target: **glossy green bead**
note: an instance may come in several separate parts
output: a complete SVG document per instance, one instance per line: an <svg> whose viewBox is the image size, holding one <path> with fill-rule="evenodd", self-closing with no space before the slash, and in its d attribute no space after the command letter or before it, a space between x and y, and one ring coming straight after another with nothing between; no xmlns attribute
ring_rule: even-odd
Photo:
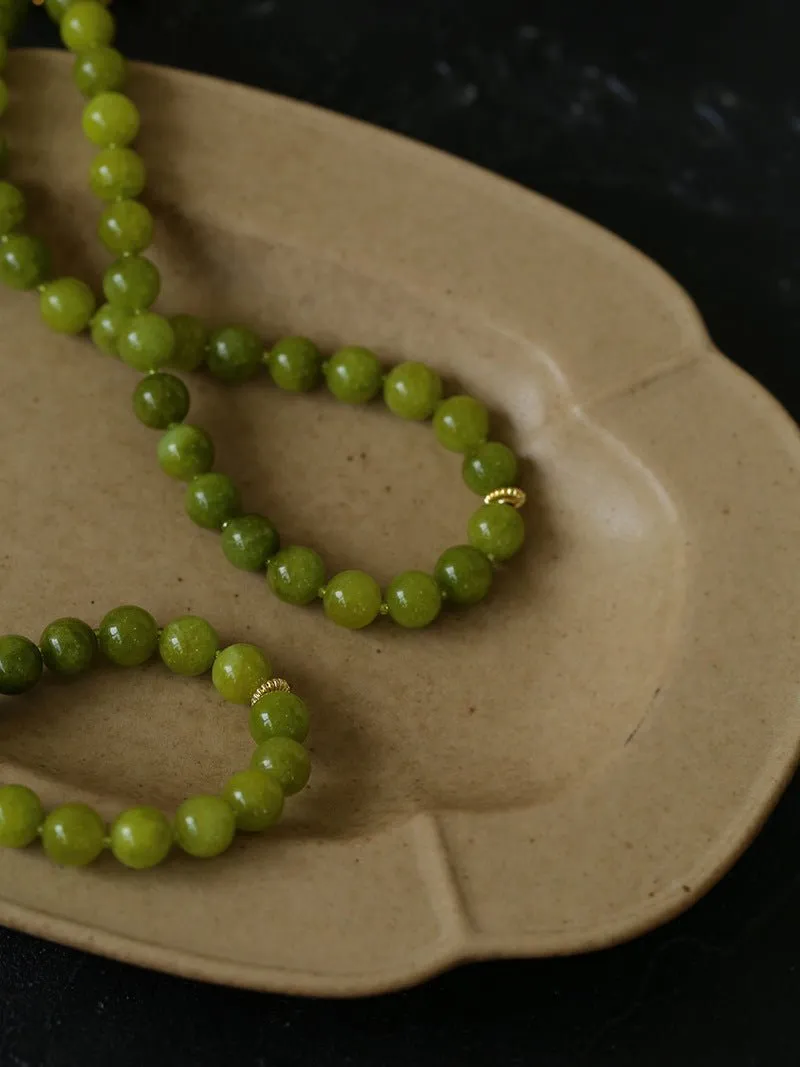
<svg viewBox="0 0 800 1067"><path fill-rule="evenodd" d="M0 847L23 848L31 844L38 835L38 831L44 820L44 812L41 802L36 794L26 786L12 784L0 786Z"/></svg>
<svg viewBox="0 0 800 1067"><path fill-rule="evenodd" d="M83 282L76 278L62 277L45 284L40 293L40 312L43 320L48 327L56 332L73 335L83 332L90 324L96 308L96 301L92 290Z"/></svg>
<svg viewBox="0 0 800 1067"><path fill-rule="evenodd" d="M115 261L106 271L103 278L103 288L107 301L130 312L147 309L154 303L160 293L161 281L159 269L148 259L138 256L130 256Z"/></svg>
<svg viewBox="0 0 800 1067"><path fill-rule="evenodd" d="M299 743L304 742L308 736L310 723L309 713L305 702L294 693L276 691L264 694L252 707L250 713L250 732L253 739L257 744L274 737L287 737Z"/></svg>
<svg viewBox="0 0 800 1067"><path fill-rule="evenodd" d="M322 359L318 348L311 340L301 337L286 337L278 341L269 352L268 361L269 372L275 384L285 391L298 393L308 391L314 388L320 380Z"/></svg>
<svg viewBox="0 0 800 1067"><path fill-rule="evenodd" d="M489 430L489 413L483 404L469 396L460 395L451 397L441 403L435 413L433 423L437 439L446 449L456 452L466 452L479 446L485 441Z"/></svg>
<svg viewBox="0 0 800 1067"><path fill-rule="evenodd" d="M226 783L222 792L223 797L233 812L238 830L249 832L262 832L277 822L283 812L284 800L283 791L275 777L254 769L249 769L233 775Z"/></svg>
<svg viewBox="0 0 800 1067"><path fill-rule="evenodd" d="M382 367L376 355L368 349L354 346L340 349L328 361L324 367L325 378L329 389L336 398L345 403L356 404L366 403L379 393L382 385Z"/></svg>
<svg viewBox="0 0 800 1067"><path fill-rule="evenodd" d="M524 521L519 511L511 506L500 503L482 505L470 518L468 525L468 538L471 545L486 555L489 559L501 562L509 559L518 552L524 543L525 531Z"/></svg>
<svg viewBox="0 0 800 1067"><path fill-rule="evenodd" d="M228 326L211 334L209 339L206 360L209 371L222 381L232 384L244 382L253 377L260 367L263 355L263 343L257 334L243 326Z"/></svg>
<svg viewBox="0 0 800 1067"><path fill-rule="evenodd" d="M434 571L435 577L443 593L449 602L461 606L473 605L484 599L490 590L493 578L493 568L486 555L469 545L462 545L449 548L440 556Z"/></svg>
<svg viewBox="0 0 800 1067"><path fill-rule="evenodd" d="M26 204L24 195L18 187L7 181L0 181L0 235L6 235L21 225L26 216Z"/></svg>
<svg viewBox="0 0 800 1067"><path fill-rule="evenodd" d="M41 677L42 671L42 656L37 646L27 638L17 635L2 635L0 639L0 694L10 696L20 695L34 687Z"/></svg>
<svg viewBox="0 0 800 1067"><path fill-rule="evenodd" d="M126 146L135 140L140 128L140 117L138 109L131 99L119 92L104 92L98 94L85 105L82 117L82 125L84 133L89 140L98 147L105 148L116 146Z"/></svg>
<svg viewBox="0 0 800 1067"><path fill-rule="evenodd" d="M206 473L213 465L215 453L213 442L207 433L201 428L186 424L179 424L168 430L159 440L157 451L159 464L162 470L171 477L188 482L197 475Z"/></svg>
<svg viewBox="0 0 800 1067"><path fill-rule="evenodd" d="M290 546L279 551L269 562L267 572L268 583L273 593L282 601L296 605L307 605L318 597L325 584L326 573L323 560L314 550L299 546Z"/></svg>
<svg viewBox="0 0 800 1067"><path fill-rule="evenodd" d="M208 337L208 331L203 321L192 315L174 315L170 319L175 338L175 347L170 362L172 367L186 371L192 371L197 369L205 362Z"/></svg>
<svg viewBox="0 0 800 1067"><path fill-rule="evenodd" d="M85 97L92 97L100 93L120 90L124 85L127 73L126 61L120 52L110 46L101 46L78 54L75 59L72 75L78 89Z"/></svg>
<svg viewBox="0 0 800 1067"><path fill-rule="evenodd" d="M111 201L138 197L142 192L146 184L146 168L143 160L134 150L126 147L105 148L97 153L90 166L89 181L93 193L101 199Z"/></svg>
<svg viewBox="0 0 800 1067"><path fill-rule="evenodd" d="M157 370L169 362L174 348L174 335L168 319L161 315L150 312L132 315L118 339L117 346L120 358L127 364L143 373Z"/></svg>
<svg viewBox="0 0 800 1067"><path fill-rule="evenodd" d="M144 376L133 391L132 403L134 412L139 420L150 428L163 430L185 419L190 407L190 394L185 384L179 377L166 373L156 373Z"/></svg>
<svg viewBox="0 0 800 1067"><path fill-rule="evenodd" d="M154 220L148 208L139 201L129 199L112 203L105 208L101 216L98 227L98 234L102 243L114 255L134 255L142 252L152 243L154 228Z"/></svg>
<svg viewBox="0 0 800 1067"><path fill-rule="evenodd" d="M81 53L91 49L110 45L115 36L115 22L113 17L103 4L92 0L79 0L70 5L60 21L61 38L66 48L73 52Z"/></svg>
<svg viewBox="0 0 800 1067"><path fill-rule="evenodd" d="M45 666L54 673L65 676L74 676L86 672L93 664L97 649L97 638L91 627L80 619L68 617L55 620L44 629L39 644Z"/></svg>
<svg viewBox="0 0 800 1067"><path fill-rule="evenodd" d="M21 290L32 290L42 284L48 275L50 267L50 257L48 249L40 239L26 234L15 233L4 239L0 245L0 282L14 289Z"/></svg>
<svg viewBox="0 0 800 1067"><path fill-rule="evenodd" d="M441 400L443 388L440 376L426 365L418 362L405 362L393 368L387 377L384 386L384 399L387 406L396 416L413 421L422 421L431 417L436 410Z"/></svg>
<svg viewBox="0 0 800 1067"><path fill-rule="evenodd" d="M173 836L171 824L165 815L157 809L144 806L129 809L121 813L112 825L110 835L110 844L111 850L116 859L129 868L136 870L150 869L161 863L169 854L172 844Z"/></svg>
<svg viewBox="0 0 800 1067"><path fill-rule="evenodd" d="M303 746L291 738L275 736L259 744L252 758L251 767L255 770L259 770L275 778L286 796L294 795L302 790L309 781L311 770L310 756Z"/></svg>
<svg viewBox="0 0 800 1067"><path fill-rule="evenodd" d="M98 631L98 643L103 654L114 664L125 667L139 666L151 658L158 646L159 637L157 624L152 615L140 607L129 605L124 605L111 610L101 621Z"/></svg>
<svg viewBox="0 0 800 1067"><path fill-rule="evenodd" d="M217 632L206 620L196 616L185 616L172 621L165 626L159 640L159 650L162 661L172 672L180 675L193 677L201 675L212 669L220 644Z"/></svg>
<svg viewBox="0 0 800 1067"><path fill-rule="evenodd" d="M518 460L513 451L501 442L484 442L468 452L463 462L462 472L465 483L472 492L484 497L495 490L515 485L518 472Z"/></svg>
<svg viewBox="0 0 800 1067"><path fill-rule="evenodd" d="M42 844L45 852L52 861L62 866L82 867L92 863L102 852L105 844L106 828L100 816L90 806L80 803L62 805L50 812L45 818L42 829Z"/></svg>
<svg viewBox="0 0 800 1067"><path fill-rule="evenodd" d="M100 306L90 322L90 333L93 343L104 352L115 357L119 356L119 340L130 319L130 313L122 308L107 303Z"/></svg>
<svg viewBox="0 0 800 1067"><path fill-rule="evenodd" d="M280 539L277 531L267 518L259 515L245 515L230 520L224 527L221 537L222 550L229 562L239 569L252 572L265 570L268 561L279 549Z"/></svg>
<svg viewBox="0 0 800 1067"><path fill-rule="evenodd" d="M197 795L187 799L179 806L174 820L175 836L178 844L186 853L194 857L207 859L217 857L229 848L235 836L236 818L231 807L222 797L210 795Z"/></svg>
<svg viewBox="0 0 800 1067"><path fill-rule="evenodd" d="M381 612L382 596L378 583L367 573L357 570L349 570L340 573L331 578L327 584L323 599L323 605L326 616L334 623L348 629L358 630L370 625Z"/></svg>
<svg viewBox="0 0 800 1067"><path fill-rule="evenodd" d="M261 649L256 645L245 643L237 643L229 646L222 650L216 658L212 670L212 680L216 689L225 700L242 705L250 705L252 696L261 685L272 677L271 664Z"/></svg>
<svg viewBox="0 0 800 1067"><path fill-rule="evenodd" d="M54 22L60 23L66 12L77 0L45 0L45 9ZM111 0L102 0L105 6L109 6Z"/></svg>
<svg viewBox="0 0 800 1067"><path fill-rule="evenodd" d="M239 491L231 479L223 474L211 472L198 475L187 486L184 502L186 513L193 522L206 529L221 529L224 523L241 513L241 499Z"/></svg>
<svg viewBox="0 0 800 1067"><path fill-rule="evenodd" d="M386 599L390 617L402 627L412 629L424 628L434 622L441 611L442 601L441 591L434 577L421 571L407 571L395 578L387 588Z"/></svg>

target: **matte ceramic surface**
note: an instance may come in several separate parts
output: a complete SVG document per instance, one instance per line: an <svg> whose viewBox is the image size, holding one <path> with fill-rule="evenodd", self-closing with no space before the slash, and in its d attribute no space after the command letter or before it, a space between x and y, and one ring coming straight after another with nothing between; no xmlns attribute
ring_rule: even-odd
<svg viewBox="0 0 800 1067"><path fill-rule="evenodd" d="M616 238L531 193L420 146L302 105L186 74L140 66L130 82L144 119L141 141L158 230L154 254L166 277L160 308L255 325L267 339L303 331L328 349L343 343L369 345L389 361L421 359L492 406L500 435L524 456L523 482L530 491L528 547L499 574L489 602L413 634L384 624L356 634L273 599L260 577L237 571L223 558L219 538L185 519L180 489L157 469L156 439L129 411L136 374L82 340L53 336L39 321L36 297L0 293L0 488L3 500L0 629L37 636L48 620L70 614L96 622L115 603L139 602L163 621L190 612L208 617L224 639L260 643L312 708L313 778L274 835L238 840L229 855L208 865L179 856L157 871L136 875L106 858L86 872L53 869L38 849L0 855L0 922L127 960L220 982L308 993L355 994L399 986L466 958L577 952L632 937L685 908L718 878L752 837L795 765L800 735L798 626L800 611L800 450L796 428L771 397L713 350L692 303L658 268ZM314 545L334 570L365 567L384 585L401 569L430 569L444 547L462 542L475 499L460 481L459 459L437 446L430 428L393 419L380 405L353 411L324 394L288 396L263 379L237 389L195 376L191 420L214 435L221 469L240 483L249 507L271 516L287 542ZM176 678L155 666L127 672L108 670L1 705L0 776L39 788L46 803L85 799L109 817L140 801L173 810L188 792L214 790L251 755L246 710L223 704L204 680ZM34 230L52 241L59 268L97 281L107 258L93 236L99 207L85 186L91 150L80 135L80 105L65 56L23 52L10 61L12 170L29 196Z"/></svg>

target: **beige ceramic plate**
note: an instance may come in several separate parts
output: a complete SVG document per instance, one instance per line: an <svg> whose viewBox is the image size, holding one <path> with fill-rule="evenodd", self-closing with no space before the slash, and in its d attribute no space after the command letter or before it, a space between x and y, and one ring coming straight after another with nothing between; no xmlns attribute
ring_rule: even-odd
<svg viewBox="0 0 800 1067"><path fill-rule="evenodd" d="M527 460L529 545L499 577L490 603L418 635L381 625L362 635L336 631L318 613L280 606L257 578L234 571L222 557L217 538L192 527L182 514L181 493L155 467L155 438L128 413L134 374L79 340L52 338L38 322L35 299L8 292L1 296L0 429L2 520L0 628L35 635L53 617L73 613L94 621L114 603L141 602L162 620L190 610L211 618L226 639L261 642L315 710L313 783L274 836L239 841L228 856L207 866L178 857L156 872L136 876L107 859L85 873L53 869L37 849L0 856L0 921L56 940L181 974L275 990L348 995L399 986L466 958L571 953L629 938L684 909L716 880L751 838L794 767L800 729L797 643L800 603L800 451L796 429L771 398L712 349L693 305L669 277L622 242L546 200L423 147L305 106L186 74L139 67L131 89L142 110L166 308L253 323L267 336L302 330L330 347L344 341L373 345L389 360L424 359L494 407L499 431ZM380 409L348 411L323 395L289 398L262 382L235 391L199 380L193 415L219 442L219 467L237 476L251 508L271 514L289 541L320 546L332 569L363 566L383 581L406 567L430 568L444 546L461 542L474 500L460 482L458 459L436 447L429 428L399 423ZM105 671L73 686L49 686L1 709L0 773L39 786L47 802L86 798L108 815L142 800L172 808L190 791L216 789L250 754L245 714L218 701L207 682L178 680L156 666L126 674ZM65 57L28 53L13 57L10 130L15 172L30 196L34 226L54 242L62 269L96 279L106 261L93 236L98 207L85 189L87 159Z"/></svg>

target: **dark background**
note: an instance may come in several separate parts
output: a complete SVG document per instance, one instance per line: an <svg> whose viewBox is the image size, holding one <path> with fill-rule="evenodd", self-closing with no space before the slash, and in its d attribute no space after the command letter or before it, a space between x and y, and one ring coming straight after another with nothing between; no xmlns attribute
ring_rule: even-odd
<svg viewBox="0 0 800 1067"><path fill-rule="evenodd" d="M123 52L138 57L244 81L358 116L450 150L543 192L613 229L664 265L694 295L720 347L772 390L797 417L800 413L797 353L800 340L800 78L797 51L800 11L792 1L620 3L417 0L115 0ZM101 1067L153 1064L271 1067L538 1065L549 1067L693 1067L719 1061L729 1067L795 1067L800 1061L800 854L800 790L795 783L753 848L726 879L688 915L631 945L581 959L471 965L410 992L359 1002L317 1002L216 989L128 968L0 930L0 1067ZM23 42L56 44L55 32L42 12L32 14Z"/></svg>

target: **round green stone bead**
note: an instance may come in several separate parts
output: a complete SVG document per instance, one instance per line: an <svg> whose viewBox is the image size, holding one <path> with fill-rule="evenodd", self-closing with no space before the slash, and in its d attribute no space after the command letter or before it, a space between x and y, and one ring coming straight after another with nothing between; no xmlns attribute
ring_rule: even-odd
<svg viewBox="0 0 800 1067"><path fill-rule="evenodd" d="M167 373L156 373L145 376L137 385L134 391L132 401L134 413L141 422L150 428L164 430L176 423L182 422L188 413L190 405L190 397L188 389L181 379Z"/></svg>
<svg viewBox="0 0 800 1067"><path fill-rule="evenodd" d="M501 562L509 559L518 552L524 543L525 531L524 521L519 511L511 506L500 503L482 505L470 518L468 525L468 538L471 545L486 555L489 559Z"/></svg>
<svg viewBox="0 0 800 1067"><path fill-rule="evenodd" d="M268 739L259 744L252 758L251 767L255 770L259 770L275 778L286 796L294 795L302 790L309 781L311 770L310 757L303 746L291 738L277 736Z"/></svg>
<svg viewBox="0 0 800 1067"><path fill-rule="evenodd" d="M44 811L38 796L30 789L21 785L0 785L0 847L23 848L31 844L38 835L38 831L44 820Z"/></svg>
<svg viewBox="0 0 800 1067"><path fill-rule="evenodd" d="M78 0L68 7L60 22L61 38L66 48L75 53L81 53L91 49L110 45L115 36L115 22L113 17L103 4L92 0Z"/></svg>
<svg viewBox="0 0 800 1067"><path fill-rule="evenodd" d="M91 627L80 619L68 617L55 620L44 629L39 644L45 666L54 673L66 676L74 676L85 672L92 666L97 650L97 638Z"/></svg>
<svg viewBox="0 0 800 1067"><path fill-rule="evenodd" d="M151 658L158 646L159 637L157 623L150 613L138 606L124 605L111 610L101 621L98 632L98 643L103 654L114 664L125 667L139 666Z"/></svg>
<svg viewBox="0 0 800 1067"><path fill-rule="evenodd" d="M89 326L96 308L96 301L92 290L83 282L75 278L63 277L45 284L41 291L40 298L40 313L45 324L56 332L74 335L80 333Z"/></svg>
<svg viewBox="0 0 800 1067"><path fill-rule="evenodd" d="M16 290L32 290L44 282L50 270L50 257L48 249L40 239L26 234L16 233L7 237L0 245L0 282Z"/></svg>
<svg viewBox="0 0 800 1067"><path fill-rule="evenodd" d="M249 705L253 695L260 686L272 677L272 669L269 661L259 647L252 644L238 643L225 648L216 657L212 671L212 680L215 687L224 699L236 704Z"/></svg>
<svg viewBox="0 0 800 1067"><path fill-rule="evenodd" d="M418 362L405 362L393 368L387 377L384 386L384 399L387 406L395 415L408 420L421 421L428 419L434 414L441 400L443 388L440 376L426 365Z"/></svg>
<svg viewBox="0 0 800 1067"><path fill-rule="evenodd" d="M382 383L382 367L376 355L366 348L352 346L343 348L336 352L324 366L325 377L329 389L336 398L343 402L353 404L363 404L375 397L380 391Z"/></svg>
<svg viewBox="0 0 800 1067"><path fill-rule="evenodd" d="M21 695L35 686L42 674L42 656L37 646L27 638L17 635L0 635L0 694L10 696Z"/></svg>
<svg viewBox="0 0 800 1067"><path fill-rule="evenodd" d="M170 362L172 367L186 371L192 371L197 369L205 362L208 337L208 331L204 323L193 315L174 315L170 320L175 337L175 347Z"/></svg>
<svg viewBox="0 0 800 1067"><path fill-rule="evenodd" d="M159 640L159 651L162 660L169 670L177 674L192 677L201 675L212 669L216 655L220 648L220 642L216 630L205 620L196 616L184 616L170 622L163 630Z"/></svg>
<svg viewBox="0 0 800 1067"><path fill-rule="evenodd" d="M86 104L83 112L82 121L83 130L87 138L96 146L104 148L129 145L137 137L140 127L140 116L136 105L124 94L117 92L104 92L98 94Z"/></svg>
<svg viewBox="0 0 800 1067"><path fill-rule="evenodd" d="M119 815L112 826L110 834L111 850L116 859L131 869L140 870L153 868L162 862L170 852L173 838L172 828L168 819L160 810L151 807L144 806L128 809Z"/></svg>
<svg viewBox="0 0 800 1067"><path fill-rule="evenodd" d="M275 384L283 390L296 393L309 391L318 384L321 373L321 355L316 345L305 337L287 337L277 341L269 353L268 360L269 372Z"/></svg>
<svg viewBox="0 0 800 1067"><path fill-rule="evenodd" d="M273 593L282 601L296 605L307 605L318 597L325 583L326 574L323 560L314 550L299 546L290 546L279 551L269 562L267 572L268 583Z"/></svg>
<svg viewBox="0 0 800 1067"><path fill-rule="evenodd" d="M168 430L159 441L157 451L159 464L164 472L171 477L188 482L197 475L207 472L213 465L215 453L213 442L207 433L201 428L186 424L179 424Z"/></svg>
<svg viewBox="0 0 800 1067"><path fill-rule="evenodd" d="M250 732L253 739L257 744L274 737L287 737L299 743L305 742L309 732L310 719L306 703L294 693L277 691L264 694L252 707L250 713Z"/></svg>
<svg viewBox="0 0 800 1067"><path fill-rule="evenodd" d="M267 518L259 515L245 515L230 520L224 527L221 537L222 550L229 562L239 569L252 572L261 571L266 568L268 560L278 551L280 540L277 531Z"/></svg>
<svg viewBox="0 0 800 1067"><path fill-rule="evenodd" d="M449 548L442 554L437 562L434 573L439 586L449 602L461 606L473 605L484 599L490 590L493 578L493 568L486 555L469 545L462 545Z"/></svg>
<svg viewBox="0 0 800 1067"><path fill-rule="evenodd" d="M134 255L142 252L151 244L154 230L154 220L148 208L139 201L128 199L109 204L102 213L98 227L98 234L102 243L114 255Z"/></svg>
<svg viewBox="0 0 800 1067"><path fill-rule="evenodd" d="M133 150L126 147L105 148L96 154L90 166L89 177L90 186L94 194L103 200L112 201L138 197L142 192L146 184L146 169L143 159Z"/></svg>
<svg viewBox="0 0 800 1067"><path fill-rule="evenodd" d="M196 476L187 487L184 502L186 513L193 522L206 529L221 529L224 523L241 513L241 499L239 491L231 479L223 474L211 472Z"/></svg>
<svg viewBox="0 0 800 1067"><path fill-rule="evenodd" d="M264 831L278 821L283 811L284 799L283 791L275 777L254 769L249 769L233 775L224 786L222 796L233 811L238 830L249 832L257 832Z"/></svg>
<svg viewBox="0 0 800 1067"><path fill-rule="evenodd" d="M489 415L485 406L472 397L461 395L448 398L439 405L434 416L434 429L438 440L446 449L456 452L466 452L479 446L485 441L489 430Z"/></svg>
<svg viewBox="0 0 800 1067"><path fill-rule="evenodd" d="M106 834L106 827L97 812L85 804L74 803L61 806L50 812L45 818L42 829L42 844L45 852L52 861L63 866L83 867L91 863L100 855L104 847Z"/></svg>
<svg viewBox="0 0 800 1067"><path fill-rule="evenodd" d="M116 91L122 88L126 80L127 70L126 62L122 54L112 47L103 46L91 49L77 55L74 63L72 77L78 89L85 97L92 97L103 92Z"/></svg>
<svg viewBox="0 0 800 1067"><path fill-rule="evenodd" d="M126 363L142 373L156 370L168 363L174 348L174 335L168 319L161 315L150 312L133 314L118 338L117 345L120 358Z"/></svg>
<svg viewBox="0 0 800 1067"><path fill-rule="evenodd" d="M323 599L323 605L326 616L337 625L350 629L359 630L371 624L380 613L382 596L378 583L367 573L357 570L349 570L340 573L331 578L326 587Z"/></svg>
<svg viewBox="0 0 800 1067"><path fill-rule="evenodd" d="M241 326L229 326L210 334L206 359L208 368L216 377L225 382L233 384L244 382L253 377L260 367L263 355L263 342L253 331Z"/></svg>
<svg viewBox="0 0 800 1067"><path fill-rule="evenodd" d="M130 319L130 313L122 308L106 303L99 308L93 317L90 324L90 332L93 343L104 352L115 357L119 357L119 338L127 326Z"/></svg>
<svg viewBox="0 0 800 1067"><path fill-rule="evenodd" d="M402 627L412 629L424 628L434 622L440 613L442 602L441 591L435 579L430 575L420 571L407 571L395 578L386 590L386 600L390 617Z"/></svg>
<svg viewBox="0 0 800 1067"><path fill-rule="evenodd" d="M21 225L26 216L26 205L25 198L21 190L11 183L3 180L0 184L0 235L6 235Z"/></svg>
<svg viewBox="0 0 800 1067"><path fill-rule="evenodd" d="M499 442L484 442L468 452L463 462L462 471L464 480L469 489L481 496L485 496L497 489L513 486L517 480L518 466L517 457L511 449Z"/></svg>
<svg viewBox="0 0 800 1067"><path fill-rule="evenodd" d="M231 807L222 797L210 795L199 795L188 798L180 805L175 816L175 836L178 844L186 853L194 857L207 859L216 857L227 850L234 839L236 827L236 818Z"/></svg>
<svg viewBox="0 0 800 1067"><path fill-rule="evenodd" d="M115 261L106 271L103 278L103 288L107 301L130 312L147 309L154 303L160 293L161 281L159 269L148 259L138 256L130 256Z"/></svg>

